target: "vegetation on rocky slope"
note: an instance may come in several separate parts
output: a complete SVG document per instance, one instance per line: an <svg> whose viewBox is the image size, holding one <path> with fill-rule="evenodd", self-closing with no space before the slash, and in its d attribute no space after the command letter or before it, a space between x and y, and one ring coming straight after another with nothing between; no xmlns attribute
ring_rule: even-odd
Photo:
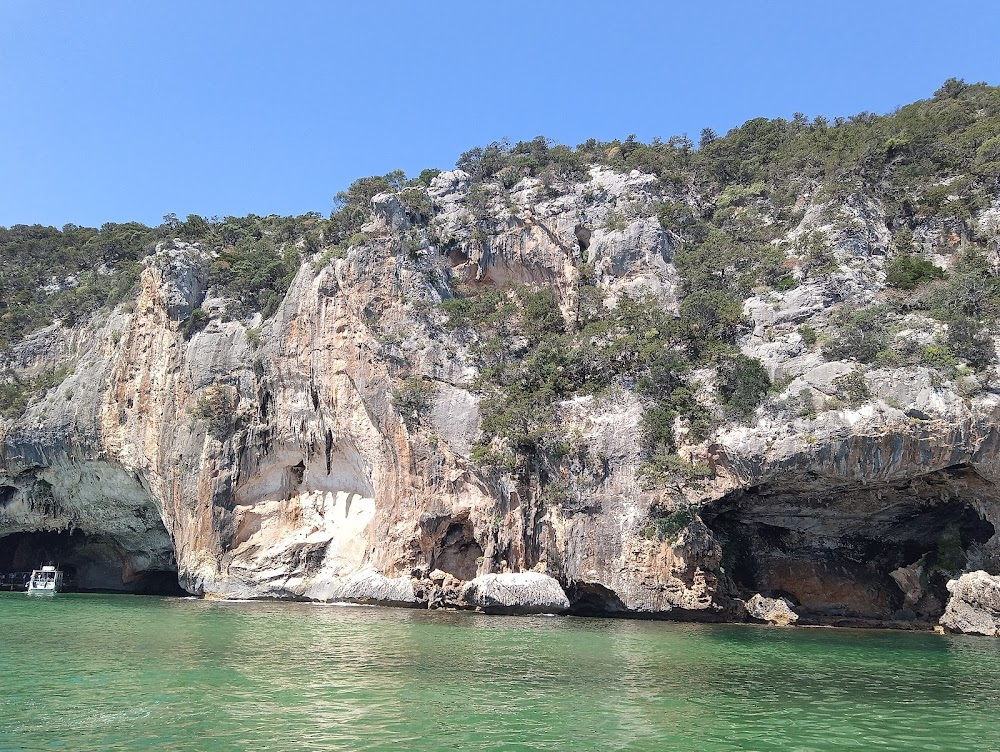
<svg viewBox="0 0 1000 752"><path fill-rule="evenodd" d="M587 182L593 166L654 175L656 201L614 208L605 220L608 229L622 228L637 216L655 217L674 248L672 263L681 280L677 312L668 312L653 296L621 295L612 308L585 257L577 260L575 288L561 297L555 289L453 285L441 307L450 327L472 332L484 431L473 457L514 469L540 454L559 458L571 444L554 413L559 401L623 389L635 392L644 405L643 436L649 476L676 468L677 420L681 419L688 440L701 441L720 420L748 418L773 387L762 364L742 353L738 344L750 329L743 305L751 295L781 293L837 275L842 263L832 238L844 245L870 231L849 208L875 201L891 240L884 295L842 306L821 333L806 324L798 330L806 347L818 347L825 357L893 367L921 363L955 377L986 369L996 360L990 332L1000 308L996 231L974 220L995 201L1000 183L1000 88L949 80L930 98L882 116L865 112L849 118L754 119L722 136L704 130L697 144L685 136L644 144L631 137L604 143L592 139L572 149L540 138L515 144L494 143L465 152L456 163L472 181L464 201L473 222L472 239L482 243L498 230L494 204L526 178L538 180L540 201ZM0 350L36 328L55 321L68 325L129 297L143 260L164 238L198 242L215 253L209 275L210 295L226 300L223 316L244 321L273 314L303 261L318 267L371 240L364 230L372 217L372 198L387 191L396 194L412 227L422 228L443 254L452 240L434 236L435 207L425 190L438 171L426 170L411 181L401 172L360 179L339 195L330 217L168 217L155 229L133 222L99 228L0 227L0 279L6 292L0 306ZM932 343L893 336L916 313L943 325ZM927 256L919 233L934 225L952 262L946 266ZM5 380L10 414L35 387L10 373ZM697 394L703 374L712 374L717 405L709 404ZM200 309L184 325L189 336L207 323L209 315ZM808 207L825 207L826 214L799 233ZM806 416L816 407L803 396L797 411ZM845 382L845 401L858 397Z"/></svg>
<svg viewBox="0 0 1000 752"><path fill-rule="evenodd" d="M866 200L877 202L892 238L893 259L885 266L887 294L866 303L843 306L819 341L825 357L885 366L926 365L953 377L989 367L996 358L990 334L1000 297L991 228L979 227L972 217L995 201L1000 178L1000 89L950 80L929 100L909 105L886 117L865 113L846 119L753 120L721 137L704 131L698 148L684 136L642 145L633 138L604 143L591 140L573 150L540 139L516 144L496 143L464 153L457 164L473 178L469 196L513 189L524 178L538 178L544 190L557 196L561 182L579 180L592 164L657 175L661 201L633 211L652 211L677 244L673 263L683 282L677 316L667 315L653 300L624 298L607 310L585 264L580 264L575 312L564 320L552 291L459 290L445 305L451 325L477 328L484 434L477 457L511 467L540 450L564 451L565 438L551 412L556 401L620 386L636 390L647 405L643 425L648 474L658 475L674 466L674 418L684 418L694 441L705 438L715 420L750 416L772 386L760 363L741 354L735 344L749 330L743 303L752 294L770 289L780 292L836 274L841 268L827 232L795 232L809 204L831 207ZM955 256L949 272L918 253L913 232L929 223L939 224L949 245L939 250ZM946 324L945 334L932 344L891 336L916 312ZM710 411L697 399L687 374L699 367L714 368L724 413ZM844 404L859 405L869 398L859 373L840 382ZM824 218L834 232L860 234L857 216L835 214ZM473 212L482 235L492 231L488 211ZM619 229L632 217L613 214L608 228ZM800 414L815 414L811 397L802 396ZM812 347L820 337L807 325L801 336ZM512 454L498 458L497 447L504 447Z"/></svg>

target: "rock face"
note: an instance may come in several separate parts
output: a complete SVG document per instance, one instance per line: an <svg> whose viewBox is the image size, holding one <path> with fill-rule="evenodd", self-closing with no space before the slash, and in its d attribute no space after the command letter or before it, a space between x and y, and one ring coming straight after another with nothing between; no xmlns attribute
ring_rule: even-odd
<svg viewBox="0 0 1000 752"><path fill-rule="evenodd" d="M570 603L564 591L554 578L537 572L525 572L523 573L490 574L477 577L465 585L462 592L462 597L467 604L475 608L491 613L562 613L569 609Z"/></svg>
<svg viewBox="0 0 1000 752"><path fill-rule="evenodd" d="M948 630L961 633L991 636L1000 636L1000 577L991 576L982 570L963 574L960 578L947 582L947 589L951 596L939 622Z"/></svg>
<svg viewBox="0 0 1000 752"><path fill-rule="evenodd" d="M459 170L438 174L424 194L434 216L428 224L411 221L397 195L376 196L363 238L321 269L304 262L273 317L242 322L215 315L204 329L185 337L181 325L194 309L225 311L226 304L209 285L213 252L196 244L165 243L146 262L136 301L70 329L55 325L23 339L10 357L13 370L25 377L69 365L73 373L31 402L24 416L0 422L0 569L28 568L49 557L71 564L83 587L150 591L170 580L190 593L234 597L265 597L721 619L756 592L793 594L798 615L813 621L888 620L901 610L931 624L942 614L947 574L974 567L996 574L1000 556L1000 392L986 376L974 385L923 366L887 368L825 358L799 331L806 324L822 334L837 306L871 300L883 287L887 219L871 201L847 202L853 235L823 224L831 209L803 195L802 222L785 240L819 232L829 240L840 269L789 289L754 293L743 308L750 327L739 345L783 386L747 419L725 417L706 440L676 420L677 456L704 471L652 486L643 477L642 401L628 388L569 399L556 406L574 454L525 479L476 463L472 446L481 434L474 337L448 327L440 306L458 283L473 289L519 284L552 289L569 317L584 263L610 306L627 294L646 293L667 311L678 311L677 237L656 221L655 205L666 197L653 176L592 167L585 180L547 185L532 177L475 198L490 220L488 233L473 226L469 175ZM706 407L721 415L712 373L697 372L690 384ZM844 401L843 380L857 374L866 397ZM765 601L759 618L793 620L777 601ZM405 385L425 387L424 403L403 409ZM912 327L936 341L929 323L915 320ZM930 226L917 233L930 248L936 242Z"/></svg>
<svg viewBox="0 0 1000 752"><path fill-rule="evenodd" d="M782 598L768 598L756 593L746 604L747 615L754 619L780 626L787 626L796 622L799 617L792 609L788 601Z"/></svg>

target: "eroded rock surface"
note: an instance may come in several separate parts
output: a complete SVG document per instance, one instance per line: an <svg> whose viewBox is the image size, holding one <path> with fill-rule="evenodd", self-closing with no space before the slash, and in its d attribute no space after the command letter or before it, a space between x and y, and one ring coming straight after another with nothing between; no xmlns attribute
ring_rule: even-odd
<svg viewBox="0 0 1000 752"><path fill-rule="evenodd" d="M787 626L796 622L799 617L792 609L791 605L785 598L768 598L756 593L746 604L746 610L749 617L779 626Z"/></svg>
<svg viewBox="0 0 1000 752"><path fill-rule="evenodd" d="M226 321L227 302L208 286L215 252L196 244L166 243L146 261L136 301L72 329L54 325L21 341L10 356L11 368L28 376L62 365L74 369L59 385L34 399L22 417L0 423L0 551L0 567L21 567L58 549L95 588L138 589L166 573L190 593L230 597L269 597L693 618L726 618L755 593L792 598L802 622L906 621L931 624L942 614L949 577L973 566L996 574L1000 560L1000 393L986 375L950 377L922 364L886 368L826 357L806 341L805 324L822 334L838 306L870 301L883 290L888 242L884 210L868 199L854 197L838 209L850 215L850 233L824 219L838 210L803 194L801 222L784 241L819 232L830 245L837 271L808 278L799 272L793 289L757 291L743 304L748 330L738 343L744 354L758 358L779 385L766 403L742 419L723 411L712 369L695 370L688 384L704 408L720 418L706 439L678 416L673 427L681 465L671 480L651 482L643 474L643 401L626 387L557 403L566 454L542 458L520 475L476 462L472 448L481 434L475 336L447 326L440 306L458 284L474 289L520 284L554 290L567 320L574 314L583 265L608 305L641 293L672 314L679 308L678 238L655 220L658 201L688 201L684 195L667 195L653 176L592 166L586 179L549 185L527 176L505 191L494 186L470 201L470 176L459 170L439 174L424 193L433 217L421 225L394 194L376 196L363 238L325 266L318 251L299 271L274 316ZM901 335L930 348L942 333L916 315ZM946 232L918 227L922 254L947 252ZM183 322L198 307L217 313L202 331L183 333ZM406 384L425 386L425 402L404 402ZM852 404L842 398L845 377L864 395ZM489 214L489 232L473 225L473 211ZM809 260L792 254L789 269Z"/></svg>
<svg viewBox="0 0 1000 752"><path fill-rule="evenodd" d="M537 572L525 572L523 573L489 574L480 576L467 583L463 589L462 596L466 603L475 608L492 613L562 613L569 609L570 603L564 591L554 578Z"/></svg>
<svg viewBox="0 0 1000 752"><path fill-rule="evenodd" d="M947 582L947 589L950 595L945 611L940 620L941 625L953 632L991 636L1000 636L1000 577L992 576L982 570L963 574L960 578Z"/></svg>

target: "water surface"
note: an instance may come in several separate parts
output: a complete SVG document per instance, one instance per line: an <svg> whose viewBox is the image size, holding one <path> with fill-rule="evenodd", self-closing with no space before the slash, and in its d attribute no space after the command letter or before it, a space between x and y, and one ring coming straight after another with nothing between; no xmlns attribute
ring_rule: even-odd
<svg viewBox="0 0 1000 752"><path fill-rule="evenodd" d="M279 603L233 603L145 597L62 594L53 598L0 593L0 750L204 750L574 750L1000 750L1000 640L879 631L776 628L546 617L487 617L474 614Z"/></svg>

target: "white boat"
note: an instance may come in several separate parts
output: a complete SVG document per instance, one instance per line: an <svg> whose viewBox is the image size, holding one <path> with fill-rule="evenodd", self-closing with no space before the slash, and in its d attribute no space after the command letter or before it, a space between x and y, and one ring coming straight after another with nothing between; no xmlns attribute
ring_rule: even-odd
<svg viewBox="0 0 1000 752"><path fill-rule="evenodd" d="M58 592L62 589L63 581L63 572L52 566L43 566L41 569L33 570L29 581L27 585L27 594L54 594Z"/></svg>

